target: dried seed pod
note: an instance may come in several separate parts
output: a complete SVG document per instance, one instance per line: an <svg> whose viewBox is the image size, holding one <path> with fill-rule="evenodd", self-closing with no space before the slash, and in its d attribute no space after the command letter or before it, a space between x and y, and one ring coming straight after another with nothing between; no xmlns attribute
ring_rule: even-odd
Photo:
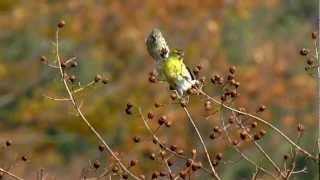
<svg viewBox="0 0 320 180"><path fill-rule="evenodd" d="M193 161L192 159L188 159L185 164L187 166L185 167L190 167L192 165Z"/></svg>
<svg viewBox="0 0 320 180"><path fill-rule="evenodd" d="M160 173L158 171L154 171L152 174L152 179L157 179L158 177L159 175L160 177Z"/></svg>
<svg viewBox="0 0 320 180"><path fill-rule="evenodd" d="M243 140L245 140L247 137L247 132L246 131L242 131L240 134L240 138Z"/></svg>
<svg viewBox="0 0 320 180"><path fill-rule="evenodd" d="M128 174L123 174L122 177L124 179L128 179L129 175L128 177Z"/></svg>
<svg viewBox="0 0 320 180"><path fill-rule="evenodd" d="M103 78L102 81L103 84L108 84L109 83L109 79L107 78Z"/></svg>
<svg viewBox="0 0 320 180"><path fill-rule="evenodd" d="M265 105L261 105L258 109L258 112L262 112L266 110L266 106Z"/></svg>
<svg viewBox="0 0 320 180"><path fill-rule="evenodd" d="M156 155L153 153L151 153L149 157L150 157L151 160L155 160L156 159Z"/></svg>
<svg viewBox="0 0 320 180"><path fill-rule="evenodd" d="M47 58L45 56L41 56L40 59L41 62L43 63L47 62Z"/></svg>
<svg viewBox="0 0 320 180"><path fill-rule="evenodd" d="M105 146L103 145L99 145L98 148L100 152L103 152L105 150Z"/></svg>
<svg viewBox="0 0 320 180"><path fill-rule="evenodd" d="M58 25L58 28L63 28L65 25L66 24L64 20L62 20L58 23L57 27Z"/></svg>
<svg viewBox="0 0 320 180"><path fill-rule="evenodd" d="M236 146L239 144L238 140L233 140L232 143L235 147Z"/></svg>
<svg viewBox="0 0 320 180"><path fill-rule="evenodd" d="M24 154L22 157L21 155L21 160L25 162L28 160L26 156Z"/></svg>
<svg viewBox="0 0 320 180"><path fill-rule="evenodd" d="M253 138L254 138L255 141L257 141L261 139L261 135L259 134L255 134Z"/></svg>
<svg viewBox="0 0 320 180"><path fill-rule="evenodd" d="M167 121L167 117L165 116L161 116L158 120L158 124L161 126L162 125Z"/></svg>
<svg viewBox="0 0 320 180"><path fill-rule="evenodd" d="M191 164L193 165L191 167L193 171L196 171L202 167L202 163L200 162L196 162Z"/></svg>
<svg viewBox="0 0 320 180"><path fill-rule="evenodd" d="M130 167L136 166L135 165L139 162L137 160L131 160L130 163Z"/></svg>
<svg viewBox="0 0 320 180"><path fill-rule="evenodd" d="M235 66L231 66L229 69L229 72L232 74L234 74L236 70L236 67Z"/></svg>
<svg viewBox="0 0 320 180"><path fill-rule="evenodd" d="M251 123L251 128L256 128L258 125L259 124L255 121Z"/></svg>
<svg viewBox="0 0 320 180"><path fill-rule="evenodd" d="M264 129L261 129L259 132L259 133L261 137L265 136L266 132Z"/></svg>
<svg viewBox="0 0 320 180"><path fill-rule="evenodd" d="M172 166L174 164L172 160L168 159L170 160L167 160L167 162L168 166Z"/></svg>
<svg viewBox="0 0 320 180"><path fill-rule="evenodd" d="M96 83L100 81L102 78L103 77L99 74L97 74L94 79L94 80Z"/></svg>
<svg viewBox="0 0 320 180"><path fill-rule="evenodd" d="M169 128L169 126L170 128L172 124L171 121L166 121L165 124L165 126Z"/></svg>
<svg viewBox="0 0 320 180"><path fill-rule="evenodd" d="M149 76L149 82L152 83L156 83L156 76Z"/></svg>
<svg viewBox="0 0 320 180"><path fill-rule="evenodd" d="M8 147L12 145L12 141L10 140L6 140L5 145Z"/></svg>
<svg viewBox="0 0 320 180"><path fill-rule="evenodd" d="M112 170L113 173L117 173L119 170L120 169L116 166L114 166L113 165Z"/></svg>
<svg viewBox="0 0 320 180"><path fill-rule="evenodd" d="M213 132L211 132L209 136L210 139L214 140L216 137L215 133Z"/></svg>
<svg viewBox="0 0 320 180"><path fill-rule="evenodd" d="M221 153L217 153L215 157L215 159L219 161L222 160L223 154Z"/></svg>
<svg viewBox="0 0 320 180"><path fill-rule="evenodd" d="M303 125L299 123L297 129L299 132L303 132L304 130L304 126Z"/></svg>
<svg viewBox="0 0 320 180"><path fill-rule="evenodd" d="M171 97L172 100L176 100L177 98L177 94L175 93L171 93L170 97Z"/></svg>
<svg viewBox="0 0 320 180"><path fill-rule="evenodd" d="M314 60L310 58L307 60L307 64L310 66L312 66L314 64Z"/></svg>
<svg viewBox="0 0 320 180"><path fill-rule="evenodd" d="M175 151L177 150L177 145L171 145L170 148L170 150Z"/></svg>
<svg viewBox="0 0 320 180"><path fill-rule="evenodd" d="M73 68L78 66L78 63L76 61L72 61L70 65L70 67L72 67Z"/></svg>
<svg viewBox="0 0 320 180"><path fill-rule="evenodd" d="M305 48L302 48L300 51L300 55L305 56L307 56L309 54L309 50Z"/></svg>
<svg viewBox="0 0 320 180"><path fill-rule="evenodd" d="M205 106L205 110L208 111L212 108L212 103L210 101L206 101L204 105Z"/></svg>
<svg viewBox="0 0 320 180"><path fill-rule="evenodd" d="M134 136L133 139L134 143L139 143L141 140L142 139L138 136Z"/></svg>
<svg viewBox="0 0 320 180"><path fill-rule="evenodd" d="M313 40L317 39L318 35L318 33L316 32L312 32L312 39L315 39Z"/></svg>
<svg viewBox="0 0 320 180"><path fill-rule="evenodd" d="M97 159L93 164L93 166L96 170L97 169L100 167L100 163Z"/></svg>
<svg viewBox="0 0 320 180"><path fill-rule="evenodd" d="M71 75L70 77L69 75L69 79L72 83L76 81L76 76L75 75Z"/></svg>
<svg viewBox="0 0 320 180"><path fill-rule="evenodd" d="M151 119L150 120L154 118L154 114L152 112L148 112L147 117L149 118L147 119Z"/></svg>
<svg viewBox="0 0 320 180"><path fill-rule="evenodd" d="M159 175L161 176L159 177L163 177L167 176L167 173L162 171L160 171Z"/></svg>

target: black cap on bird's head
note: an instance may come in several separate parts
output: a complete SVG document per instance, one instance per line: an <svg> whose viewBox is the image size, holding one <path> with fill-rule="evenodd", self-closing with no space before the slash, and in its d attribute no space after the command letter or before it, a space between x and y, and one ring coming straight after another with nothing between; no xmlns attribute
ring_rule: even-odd
<svg viewBox="0 0 320 180"><path fill-rule="evenodd" d="M169 55L169 48L160 30L156 28L154 29L153 29L149 35L146 40L146 45L148 52L152 58L156 60L157 61L165 60Z"/></svg>

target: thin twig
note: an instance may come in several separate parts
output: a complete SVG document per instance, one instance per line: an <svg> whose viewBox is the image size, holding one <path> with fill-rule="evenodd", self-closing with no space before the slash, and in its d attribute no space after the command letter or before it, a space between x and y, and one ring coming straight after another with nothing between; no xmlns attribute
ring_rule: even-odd
<svg viewBox="0 0 320 180"><path fill-rule="evenodd" d="M263 119L254 115L244 112L241 111L233 108L227 105L226 105L219 101L213 98L204 92L202 91L200 91L200 94L204 95L206 98L219 105L221 105L225 108L229 110L249 117L255 119L260 122L268 126L275 131L281 136L289 143L294 146L300 151L304 154L313 159L317 160L318 158L313 155L304 149L302 148L294 142L280 130L276 127L270 123Z"/></svg>
<svg viewBox="0 0 320 180"><path fill-rule="evenodd" d="M257 164L243 153L237 146L232 144L232 140L227 129L223 128L225 127L225 124L223 116L221 116L221 124L222 122L223 129L225 133L229 143L243 158L257 168L257 170L261 171L271 176L276 179L276 176L274 175L270 172ZM219 113L223 113L223 108L221 108L221 112Z"/></svg>
<svg viewBox="0 0 320 180"><path fill-rule="evenodd" d="M126 168L126 167L121 161L115 154L112 150L110 146L106 143L102 137L89 122L86 118L82 112L80 108L77 104L75 99L64 76L64 72L62 66L60 57L59 52L59 27L56 32L56 57L59 64L59 67L61 78L62 79L66 90L69 96L73 106L80 116L82 120L88 127L91 131L106 148L107 150L111 155L117 162L126 173L127 173L133 178L137 180L141 179L139 178Z"/></svg>
<svg viewBox="0 0 320 180"><path fill-rule="evenodd" d="M260 145L259 142L258 144L246 129L242 123L240 121L241 128L246 132L248 136L253 142L257 148L263 155L272 165L276 170L279 174L281 177L282 175L282 173L280 168L279 167L272 159L264 150Z"/></svg>
<svg viewBox="0 0 320 180"><path fill-rule="evenodd" d="M157 142L157 143L162 146L164 150L172 154L176 157L180 159L186 160L186 162L189 158L178 153L174 151L173 151L165 145L161 143L159 139L148 124L147 120L144 117L142 113L141 108L138 108L139 113L141 118L143 121L146 128L152 136ZM201 167L202 170L207 173L211 175L212 176L214 176L214 174L209 170L203 167Z"/></svg>
<svg viewBox="0 0 320 180"><path fill-rule="evenodd" d="M1 168L0 167L0 172L1 172L8 175L9 176L17 180L22 180L24 179L12 173Z"/></svg>
<svg viewBox="0 0 320 180"><path fill-rule="evenodd" d="M213 165L209 154L207 148L201 135L190 114L186 107L183 107L183 108L187 115L189 120L191 123L196 132L199 139L202 145L205 152L207 158L209 162L210 166L215 178L219 180L220 180L220 178L217 173Z"/></svg>

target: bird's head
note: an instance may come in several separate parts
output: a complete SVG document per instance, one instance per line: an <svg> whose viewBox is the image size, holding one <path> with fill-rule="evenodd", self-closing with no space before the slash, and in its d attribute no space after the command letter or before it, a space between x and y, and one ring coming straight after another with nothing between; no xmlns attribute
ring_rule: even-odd
<svg viewBox="0 0 320 180"><path fill-rule="evenodd" d="M170 56L176 57L180 59L183 59L184 58L184 54L183 50L179 49L174 49L170 52Z"/></svg>
<svg viewBox="0 0 320 180"><path fill-rule="evenodd" d="M155 28L156 29L153 29L149 35L146 40L146 45L148 52L152 58L153 58L157 61L161 61L167 59L169 56L170 51L168 46L160 30Z"/></svg>

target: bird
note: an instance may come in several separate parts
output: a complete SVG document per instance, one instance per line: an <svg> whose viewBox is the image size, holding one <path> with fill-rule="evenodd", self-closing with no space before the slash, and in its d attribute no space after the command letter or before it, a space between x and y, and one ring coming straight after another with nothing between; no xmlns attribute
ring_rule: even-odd
<svg viewBox="0 0 320 180"><path fill-rule="evenodd" d="M158 29L153 29L149 35L146 40L146 44L147 50L150 55L156 62L156 68L158 75L158 81L166 81L172 89L176 90L179 97L183 97L186 93L187 90L198 83L198 81L195 77L191 70L184 64L184 51L177 49L170 50L160 30Z"/></svg>

